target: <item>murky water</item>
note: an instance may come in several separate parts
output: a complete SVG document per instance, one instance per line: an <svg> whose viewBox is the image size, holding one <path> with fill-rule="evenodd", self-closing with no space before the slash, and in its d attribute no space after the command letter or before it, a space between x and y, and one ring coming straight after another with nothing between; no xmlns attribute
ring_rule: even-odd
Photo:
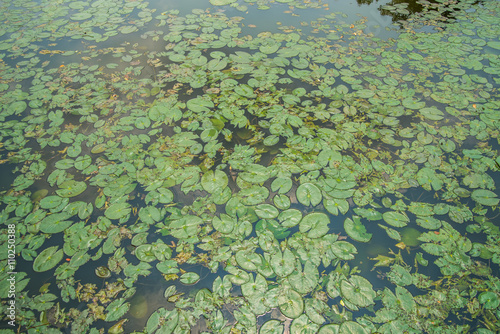
<svg viewBox="0 0 500 334"><path fill-rule="evenodd" d="M140 2L138 1L6 2L2 4L0 36L0 183L2 235L1 269L2 318L6 332L125 333L282 333L469 332L493 333L500 330L498 191L500 161L498 157L499 103L499 6L497 1L259 1L205 0ZM12 257L16 260L15 296L8 294L10 283ZM94 269L109 267L110 277L98 278ZM11 314L6 306L17 305Z"/></svg>

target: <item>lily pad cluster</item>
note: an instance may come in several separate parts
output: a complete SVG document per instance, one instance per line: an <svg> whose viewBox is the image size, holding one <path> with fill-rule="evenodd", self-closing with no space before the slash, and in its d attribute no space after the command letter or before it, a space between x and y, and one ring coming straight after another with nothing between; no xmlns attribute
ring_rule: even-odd
<svg viewBox="0 0 500 334"><path fill-rule="evenodd" d="M141 320L146 333L189 333L201 326L200 332L283 333L287 327L292 333L463 332L472 329L487 333L499 330L500 285L498 277L500 231L495 221L500 201L495 182L499 174L498 142L500 112L499 93L499 2L422 3L423 11L402 23L397 39L380 39L366 32L366 18L349 25L332 13L318 18L315 34L305 36L295 29L243 35L243 17L197 9L182 17L176 9L158 13L143 2L74 2L52 10L29 3L29 16L8 8L3 21L13 22L1 33L0 130L2 163L14 169L11 185L1 193L0 221L5 227L15 225L17 266L17 320L21 329L30 333L42 329L56 333L69 326L76 332L98 333L101 328L117 334L134 327L132 318ZM160 282L164 303L154 308L136 293L141 281L151 277ZM95 42L82 51L41 52L40 42L62 43L67 38ZM7 252L2 253L1 292L9 290ZM139 42L112 47L101 42L135 35ZM383 239L386 252L367 258L362 253ZM48 276L49 285L39 286L27 275L31 272ZM200 267L207 268L213 281L200 288ZM236 1L210 0L212 6L238 5ZM441 19L449 9L456 11L453 21ZM384 8L408 15L401 5ZM316 6L287 1L276 1L297 6ZM88 303L81 309L73 306L76 301ZM0 236L7 245L7 227Z"/></svg>

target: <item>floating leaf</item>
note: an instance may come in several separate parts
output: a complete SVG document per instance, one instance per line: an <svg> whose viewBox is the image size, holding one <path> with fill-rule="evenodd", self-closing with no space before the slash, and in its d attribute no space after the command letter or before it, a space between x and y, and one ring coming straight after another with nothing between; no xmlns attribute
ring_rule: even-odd
<svg viewBox="0 0 500 334"><path fill-rule="evenodd" d="M95 274L100 278L108 278L111 276L111 272L107 267L103 266L100 266L95 269Z"/></svg>
<svg viewBox="0 0 500 334"><path fill-rule="evenodd" d="M201 180L201 184L204 190L205 190L210 193L213 193L226 187L228 183L228 179L227 175L223 172L219 170L214 171L216 172L210 171L207 172L202 176Z"/></svg>
<svg viewBox="0 0 500 334"><path fill-rule="evenodd" d="M105 212L105 216L110 219L119 219L124 217L130 214L131 210L130 204L126 203L115 203L117 204L113 204L108 208L107 208Z"/></svg>
<svg viewBox="0 0 500 334"><path fill-rule="evenodd" d="M302 212L296 209L288 209L284 211L283 211L279 214L278 219L283 227L291 227L296 226L300 222L302 218Z"/></svg>
<svg viewBox="0 0 500 334"><path fill-rule="evenodd" d="M330 324L323 326L319 329L318 334L338 334L339 332L340 325L336 324Z"/></svg>
<svg viewBox="0 0 500 334"><path fill-rule="evenodd" d="M265 44L264 44L259 47L259 51L265 54L272 54L278 51L281 45L279 43L273 42L269 42Z"/></svg>
<svg viewBox="0 0 500 334"><path fill-rule="evenodd" d="M318 238L324 236L329 230L329 226L330 220L326 214L317 212L314 212L307 215L300 221L299 228L302 233L308 232L307 235L310 238Z"/></svg>
<svg viewBox="0 0 500 334"><path fill-rule="evenodd" d="M347 234L354 240L361 242L368 242L371 240L372 234L366 232L366 229L362 223L359 217L354 217L354 221L350 218L346 218L344 221L344 228Z"/></svg>
<svg viewBox="0 0 500 334"><path fill-rule="evenodd" d="M401 241L401 237L400 233L396 230L392 228L385 226L381 224L378 224L378 226L384 229L389 237L392 239L399 241Z"/></svg>
<svg viewBox="0 0 500 334"><path fill-rule="evenodd" d="M334 255L340 259L345 260L351 260L355 258L354 254L357 254L357 250L356 247L348 242L344 241L335 241L331 246L331 250Z"/></svg>
<svg viewBox="0 0 500 334"><path fill-rule="evenodd" d="M293 290L288 290L280 299L280 303L279 307L281 312L287 317L294 319L299 317L303 313L304 309L304 303L302 298L300 294Z"/></svg>
<svg viewBox="0 0 500 334"><path fill-rule="evenodd" d="M260 266L262 263L261 257L257 254L253 252L249 252L245 250L241 250L237 252L236 252L235 256L236 262L237 260L238 265L247 271L252 271L257 270L258 266Z"/></svg>
<svg viewBox="0 0 500 334"><path fill-rule="evenodd" d="M498 204L500 200L495 193L489 190L483 189L477 189L472 192L471 198L477 202L482 205L493 206L499 205Z"/></svg>
<svg viewBox="0 0 500 334"><path fill-rule="evenodd" d="M235 226L235 220L228 215L226 214L221 214L220 217L214 217L212 221L213 227L218 231L224 234L228 234L232 232Z"/></svg>
<svg viewBox="0 0 500 334"><path fill-rule="evenodd" d="M57 213L49 215L45 218L44 218L40 224L40 231L47 233L58 233L63 231L74 223L71 221L65 220L72 215L65 213Z"/></svg>
<svg viewBox="0 0 500 334"><path fill-rule="evenodd" d="M87 189L87 185L84 181L80 181L69 180L62 183L59 190L56 190L57 195L61 197L73 197L78 195L85 191Z"/></svg>
<svg viewBox="0 0 500 334"><path fill-rule="evenodd" d="M183 284L192 285L196 283L200 280L200 276L196 273L192 272L188 272L181 275L180 280Z"/></svg>
<svg viewBox="0 0 500 334"><path fill-rule="evenodd" d="M295 256L289 249L285 249L283 253L279 251L271 256L270 263L274 272L275 272L277 276L284 277L288 276L294 271L295 267Z"/></svg>
<svg viewBox="0 0 500 334"><path fill-rule="evenodd" d="M435 107L427 107L429 108L424 108L420 109L420 113L426 118L431 120L435 120L435 121L443 119L444 117L443 118L444 113Z"/></svg>
<svg viewBox="0 0 500 334"><path fill-rule="evenodd" d="M497 309L500 304L500 299L498 294L494 292L490 291L484 291L486 292L482 292L479 296L478 299L481 304L483 304L486 309Z"/></svg>
<svg viewBox="0 0 500 334"><path fill-rule="evenodd" d="M267 321L260 327L259 333L262 334L283 334L284 332L284 326L281 322L277 320L272 319Z"/></svg>
<svg viewBox="0 0 500 334"><path fill-rule="evenodd" d="M241 177L244 181L252 183L262 183L266 181L269 177L269 173L266 167L261 165L255 164L250 164L246 169L247 171L240 173L239 177Z"/></svg>
<svg viewBox="0 0 500 334"><path fill-rule="evenodd" d="M301 294L306 294L310 292L315 288L318 283L319 279L319 274L316 266L310 261L306 261L303 271L301 269L298 265L298 270L297 270L287 277L293 289Z"/></svg>
<svg viewBox="0 0 500 334"><path fill-rule="evenodd" d="M150 262L156 260L156 257L153 251L153 246L149 244L145 244L138 246L135 250L135 254L137 258L141 261L146 262Z"/></svg>
<svg viewBox="0 0 500 334"><path fill-rule="evenodd" d="M488 40L487 45L490 47L495 49L500 50L500 42L496 41L489 41Z"/></svg>
<svg viewBox="0 0 500 334"><path fill-rule="evenodd" d="M33 264L33 270L36 272L44 272L49 270L56 266L62 259L64 254L62 249L58 250L58 246L52 246L42 251L36 258Z"/></svg>
<svg viewBox="0 0 500 334"><path fill-rule="evenodd" d="M346 321L341 324L339 329L338 334L367 334L370 333L366 330L365 330L363 326L356 322L352 321Z"/></svg>
<svg viewBox="0 0 500 334"><path fill-rule="evenodd" d="M119 319L128 312L130 304L125 302L125 298L120 298L113 301L106 307L106 311L109 311L106 315L105 321L115 321Z"/></svg>
<svg viewBox="0 0 500 334"><path fill-rule="evenodd" d="M412 276L408 269L398 264L394 264L391 268L391 270L388 276L391 281L399 286L405 286L410 285L413 283Z"/></svg>
<svg viewBox="0 0 500 334"><path fill-rule="evenodd" d="M255 212L259 218L266 219L272 219L278 217L279 211L277 208L271 205L267 204L260 204L255 208Z"/></svg>
<svg viewBox="0 0 500 334"><path fill-rule="evenodd" d="M289 178L283 178L279 177L275 179L274 179L271 185L271 190L274 192L278 191L281 195L286 193L292 188L293 184L291 179Z"/></svg>
<svg viewBox="0 0 500 334"><path fill-rule="evenodd" d="M340 290L343 297L353 304L360 307L366 307L370 305L374 304L374 298L376 297L376 293L373 289L372 284L365 278L357 275L353 275L347 280L342 280L340 286Z"/></svg>
<svg viewBox="0 0 500 334"><path fill-rule="evenodd" d="M278 194L273 197L273 202L275 206L279 209L284 210L288 209L290 207L291 203L290 199L285 195L281 194Z"/></svg>
<svg viewBox="0 0 500 334"><path fill-rule="evenodd" d="M63 202L63 198L59 196L50 196L43 198L40 202L40 207L44 209L51 209L55 208L60 205Z"/></svg>
<svg viewBox="0 0 500 334"><path fill-rule="evenodd" d="M92 14L87 12L82 12L74 14L71 17L72 20L85 20L90 18L91 16L92 18Z"/></svg>
<svg viewBox="0 0 500 334"><path fill-rule="evenodd" d="M393 211L388 211L390 212L385 212L383 215L383 219L390 225L396 227L403 227L407 225L410 220L407 216L401 213Z"/></svg>
<svg viewBox="0 0 500 334"><path fill-rule="evenodd" d="M296 191L296 196L298 201L302 204L308 206L310 205L315 206L322 202L322 195L320 189L315 185L311 183L304 183L299 186Z"/></svg>
<svg viewBox="0 0 500 334"><path fill-rule="evenodd" d="M215 6L221 6L231 4L237 1L238 0L210 0L210 3Z"/></svg>
<svg viewBox="0 0 500 334"><path fill-rule="evenodd" d="M328 212L334 215L338 215L340 213L345 214L348 212L349 208L349 203L347 200L341 199L328 199L324 198L323 201L323 205Z"/></svg>

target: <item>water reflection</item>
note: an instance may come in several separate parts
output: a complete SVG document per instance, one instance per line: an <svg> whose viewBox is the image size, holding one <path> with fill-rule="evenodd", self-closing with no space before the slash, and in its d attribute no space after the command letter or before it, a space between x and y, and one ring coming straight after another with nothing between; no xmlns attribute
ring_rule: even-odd
<svg viewBox="0 0 500 334"><path fill-rule="evenodd" d="M431 1L413 0L393 0L386 3L381 2L378 9L381 15L386 16L392 16L392 23L396 23L407 20L410 16L415 14L420 13L425 9L424 4L437 4L441 2L430 0ZM453 20L455 17L454 13L459 11L457 4L454 2L446 6L450 9L442 12L442 17L447 20ZM358 5L371 5L374 3L379 3L379 0L356 0Z"/></svg>

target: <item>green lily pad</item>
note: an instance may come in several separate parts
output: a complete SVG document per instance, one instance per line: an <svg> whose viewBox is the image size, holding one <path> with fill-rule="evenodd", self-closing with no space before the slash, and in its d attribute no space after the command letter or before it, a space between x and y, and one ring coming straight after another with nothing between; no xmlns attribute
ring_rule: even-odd
<svg viewBox="0 0 500 334"><path fill-rule="evenodd" d="M213 193L226 187L228 183L228 178L226 174L219 170L214 171L209 171L204 174L201 179L201 184L204 190L212 194Z"/></svg>
<svg viewBox="0 0 500 334"><path fill-rule="evenodd" d="M56 190L57 195L61 197L73 197L78 195L85 191L87 189L87 185L84 181L80 181L69 180L62 183L59 190Z"/></svg>
<svg viewBox="0 0 500 334"><path fill-rule="evenodd" d="M374 304L374 298L376 297L376 293L373 289L372 284L365 278L357 275L353 275L347 280L342 280L340 286L340 290L343 297L353 304L360 307L366 307L370 305Z"/></svg>
<svg viewBox="0 0 500 334"><path fill-rule="evenodd" d="M435 121L443 119L444 117L443 118L444 113L435 107L427 107L429 108L424 108L420 109L420 113L426 118L430 120L435 120Z"/></svg>
<svg viewBox="0 0 500 334"><path fill-rule="evenodd" d="M75 159L74 167L79 170L83 170L88 167L92 164L92 158L88 155L84 155L86 156L80 156Z"/></svg>
<svg viewBox="0 0 500 334"><path fill-rule="evenodd" d="M62 249L58 250L58 246L52 246L42 251L36 258L33 264L33 270L36 272L44 272L49 270L56 266L62 259L64 254Z"/></svg>
<svg viewBox="0 0 500 334"><path fill-rule="evenodd" d="M362 89L357 91L357 95L362 98L369 98L374 96L375 94L375 92L371 90L367 89Z"/></svg>
<svg viewBox="0 0 500 334"><path fill-rule="evenodd" d="M443 185L443 181L439 178L437 173L432 169L425 167L424 167L417 172L417 179L420 185L424 187L424 189L430 190L430 186L436 191L441 189ZM446 140L445 143L442 145L447 147L452 148L451 146L445 146L449 144Z"/></svg>
<svg viewBox="0 0 500 334"><path fill-rule="evenodd" d="M402 103L404 107L412 109L420 109L424 107L426 103L418 100L414 100L413 98L409 97L407 98L405 98Z"/></svg>
<svg viewBox="0 0 500 334"><path fill-rule="evenodd" d="M318 334L337 334L339 333L340 325L338 324L330 324L323 326L319 329Z"/></svg>
<svg viewBox="0 0 500 334"><path fill-rule="evenodd" d="M131 207L129 203L116 203L107 208L105 212L105 216L110 219L119 219L124 217L130 214L131 211Z"/></svg>
<svg viewBox="0 0 500 334"><path fill-rule="evenodd" d="M323 205L328 212L334 215L338 215L340 211L340 213L345 214L348 212L349 208L349 203L347 200L341 199L330 199L324 198L323 201Z"/></svg>
<svg viewBox="0 0 500 334"><path fill-rule="evenodd" d="M294 319L299 317L303 313L304 309L304 302L300 294L293 290L289 290L279 298L280 302L279 307L281 312L287 317Z"/></svg>
<svg viewBox="0 0 500 334"><path fill-rule="evenodd" d="M496 41L489 41L488 40L487 45L490 47L495 49L500 50L500 42Z"/></svg>
<svg viewBox="0 0 500 334"><path fill-rule="evenodd" d="M130 303L125 302L125 298L120 298L113 301L106 307L106 311L108 312L106 315L105 321L112 322L110 321L115 321L119 319L128 312L130 305Z"/></svg>
<svg viewBox="0 0 500 334"><path fill-rule="evenodd" d="M300 222L299 226L300 232L304 233L308 232L307 235L310 238L318 238L324 236L329 230L329 225L330 221L327 215L323 213L318 212L314 212L305 216Z"/></svg>
<svg viewBox="0 0 500 334"><path fill-rule="evenodd" d="M346 218L344 221L344 228L347 234L354 240L361 242L368 242L372 239L372 234L366 232L366 228L364 226L361 222L361 219L358 217L354 217L354 221L350 218Z"/></svg>
<svg viewBox="0 0 500 334"><path fill-rule="evenodd" d="M43 219L40 225L40 231L44 233L52 233L50 234L58 233L63 231L73 224L73 221L64 220L70 217L69 213L62 212L64 213L57 213L49 215Z"/></svg>
<svg viewBox="0 0 500 334"><path fill-rule="evenodd" d="M271 190L274 192L278 191L278 193L283 194L287 193L291 188L292 188L293 184L292 180L289 178L285 178L279 177L275 179L274 179L271 185Z"/></svg>
<svg viewBox="0 0 500 334"><path fill-rule="evenodd" d="M238 0L210 0L210 3L215 6L219 6L228 5L233 3L237 1Z"/></svg>
<svg viewBox="0 0 500 334"><path fill-rule="evenodd" d="M162 217L159 209L155 207L151 206L145 206L147 207L142 207L139 211L139 218L145 223L150 225L161 220Z"/></svg>
<svg viewBox="0 0 500 334"><path fill-rule="evenodd" d="M95 269L95 274L100 278L108 278L111 276L111 272L108 267L102 266L100 266Z"/></svg>
<svg viewBox="0 0 500 334"><path fill-rule="evenodd" d="M315 185L311 183L304 183L299 186L296 191L296 196L298 201L302 204L308 206L310 205L315 206L321 203L322 197L321 190Z"/></svg>
<svg viewBox="0 0 500 334"><path fill-rule="evenodd" d="M227 67L228 63L227 59L223 58L216 58L218 59L213 59L209 61L207 66L209 71L218 71L222 70Z"/></svg>
<svg viewBox="0 0 500 334"><path fill-rule="evenodd" d="M63 199L62 197L58 196L48 196L40 200L40 207L44 209L52 209L57 207L62 203Z"/></svg>
<svg viewBox="0 0 500 334"><path fill-rule="evenodd" d="M276 43L269 42L271 43L264 44L259 47L259 51L265 54L272 54L278 51L281 45L282 44Z"/></svg>
<svg viewBox="0 0 500 334"><path fill-rule="evenodd" d="M283 211L278 215L278 220L281 224L284 227L288 228L293 227L300 223L302 219L302 212L296 209L288 209Z"/></svg>
<svg viewBox="0 0 500 334"><path fill-rule="evenodd" d="M69 264L72 267L77 268L83 265L88 262L90 258L90 254L88 254L87 250L79 250L72 256L70 261Z"/></svg>
<svg viewBox="0 0 500 334"><path fill-rule="evenodd" d="M479 302L484 305L484 308L489 309L497 309L500 304L500 299L498 293L497 293L490 291L485 291L480 294L478 298Z"/></svg>
<svg viewBox="0 0 500 334"><path fill-rule="evenodd" d="M308 316L309 315L303 314L297 318L293 320L290 326L290 333L305 334L316 334L318 331L319 327L316 323L312 323Z"/></svg>
<svg viewBox="0 0 500 334"><path fill-rule="evenodd" d="M92 214L93 210L93 205L92 203L88 203L85 205L83 205L79 208L78 213L78 217L83 220L86 219Z"/></svg>
<svg viewBox="0 0 500 334"><path fill-rule="evenodd" d="M276 207L281 210L285 210L289 208L291 204L290 198L285 195L281 194L278 194L273 197L273 202Z"/></svg>
<svg viewBox="0 0 500 334"><path fill-rule="evenodd" d="M473 200L482 205L491 206L497 206L500 200L495 193L489 190L483 189L477 189L472 192L471 197Z"/></svg>
<svg viewBox="0 0 500 334"><path fill-rule="evenodd" d="M191 110L198 113L207 112L212 108L214 108L214 105L212 101L198 97L187 101L186 106Z"/></svg>
<svg viewBox="0 0 500 334"><path fill-rule="evenodd" d="M67 169L74 167L74 160L70 159L63 159L58 161L57 161L55 165L56 168L64 170Z"/></svg>
<svg viewBox="0 0 500 334"><path fill-rule="evenodd" d="M409 223L410 219L404 214L398 212L392 211L388 211L390 212L385 212L383 215L383 219L390 225L396 227L403 227L407 225Z"/></svg>
<svg viewBox="0 0 500 334"><path fill-rule="evenodd" d="M258 298L260 297L261 298L263 294L267 291L268 287L268 285L266 280L263 275L257 274L254 282L253 278L252 278L246 283L245 283L241 286L242 294L248 299Z"/></svg>
<svg viewBox="0 0 500 334"><path fill-rule="evenodd" d="M236 222L233 218L226 214L222 214L221 213L220 218L216 216L212 219L212 223L214 228L221 233L226 234L228 234L232 232L236 224Z"/></svg>
<svg viewBox="0 0 500 334"><path fill-rule="evenodd" d="M378 226L385 230L388 236L393 239L399 241L401 241L401 237L400 233L396 230L392 228L385 226L381 224L378 224Z"/></svg>
<svg viewBox="0 0 500 334"><path fill-rule="evenodd" d="M279 251L272 255L270 261L271 266L276 275L280 277L285 277L291 274L295 269L295 256L289 249L285 249L283 253Z"/></svg>
<svg viewBox="0 0 500 334"><path fill-rule="evenodd" d="M135 254L137 258L141 261L146 262L150 262L156 260L156 257L153 251L153 246L149 244L145 244L138 246L135 250Z"/></svg>
<svg viewBox="0 0 500 334"><path fill-rule="evenodd" d="M255 183L257 184L265 182L269 177L270 176L268 171L266 167L261 165L255 164L250 164L246 169L247 171L240 173L239 176L240 177L245 181L251 183Z"/></svg>
<svg viewBox="0 0 500 334"><path fill-rule="evenodd" d="M240 267L241 267L247 271L254 271L262 264L262 260L260 256L252 251L253 252L250 252L246 250L241 250L237 252L236 251L235 257L236 261Z"/></svg>
<svg viewBox="0 0 500 334"><path fill-rule="evenodd" d="M84 20L88 19L92 17L92 14L87 12L81 12L79 13L73 14L71 17L72 20Z"/></svg>
<svg viewBox="0 0 500 334"><path fill-rule="evenodd" d="M192 285L196 283L200 280L200 276L196 273L192 272L188 272L181 275L180 280L183 284Z"/></svg>
<svg viewBox="0 0 500 334"><path fill-rule="evenodd" d="M370 333L366 330L365 330L363 326L356 322L352 321L344 321L340 326L338 333L341 334L367 334Z"/></svg>
<svg viewBox="0 0 500 334"><path fill-rule="evenodd" d="M412 277L408 269L398 264L393 264L395 265L392 265L390 273L388 275L389 279L394 283L399 286L405 286L410 285L414 282L412 282Z"/></svg>
<svg viewBox="0 0 500 334"><path fill-rule="evenodd" d="M266 187L260 186L252 186L252 187L244 189L239 192L239 195L243 197L242 198L241 202L245 205L256 205L265 201L269 195L269 191Z"/></svg>
<svg viewBox="0 0 500 334"><path fill-rule="evenodd" d="M276 320L272 319L267 321L260 327L259 332L261 334L283 334L284 332L284 326L281 321Z"/></svg>
<svg viewBox="0 0 500 334"><path fill-rule="evenodd" d="M255 212L258 217L262 219L273 219L279 216L279 210L275 207L269 204L260 204L255 208Z"/></svg>
<svg viewBox="0 0 500 334"><path fill-rule="evenodd" d="M345 260L351 260L355 258L354 254L357 254L357 250L356 247L348 242L344 241L335 241L330 247L333 254L340 259Z"/></svg>
<svg viewBox="0 0 500 334"><path fill-rule="evenodd" d="M296 268L298 269L289 276L288 277L290 284L293 289L301 294L306 294L310 292L315 288L318 283L319 279L319 274L316 266L310 261L306 261L303 271L300 266L300 265Z"/></svg>

